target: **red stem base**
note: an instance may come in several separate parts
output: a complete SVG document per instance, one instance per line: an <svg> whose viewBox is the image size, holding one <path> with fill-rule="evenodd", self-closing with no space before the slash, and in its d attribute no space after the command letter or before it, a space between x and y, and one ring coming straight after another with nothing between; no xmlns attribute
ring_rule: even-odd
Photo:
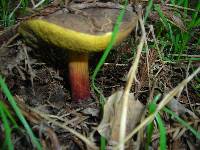
<svg viewBox="0 0 200 150"><path fill-rule="evenodd" d="M69 57L69 77L71 89L72 97L73 100L76 101L80 102L88 99L89 97L90 99L90 91L89 80L88 63L88 54L81 54L71 53Z"/></svg>

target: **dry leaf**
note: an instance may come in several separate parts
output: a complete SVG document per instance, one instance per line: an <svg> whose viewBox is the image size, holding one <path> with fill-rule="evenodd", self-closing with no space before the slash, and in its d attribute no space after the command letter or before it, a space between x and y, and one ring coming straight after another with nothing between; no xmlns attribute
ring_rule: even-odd
<svg viewBox="0 0 200 150"><path fill-rule="evenodd" d="M86 115L90 115L94 117L98 117L99 115L99 109L93 108L89 108L91 107L87 108L82 111L80 111Z"/></svg>
<svg viewBox="0 0 200 150"><path fill-rule="evenodd" d="M181 115L187 113L193 117L194 119L198 119L198 117L190 110L184 107L183 104L182 104L176 99L172 99L167 105L171 110L175 112L179 115Z"/></svg>
<svg viewBox="0 0 200 150"><path fill-rule="evenodd" d="M107 139L110 143L117 142L119 138L120 123L122 111L122 103L121 99L124 91L122 90L120 90L111 95L104 106L104 111L103 118L100 124L97 129L99 133ZM130 93L129 96L128 109L126 129L126 135L132 131L138 122L139 122L142 115L143 109L144 108L143 104L138 101L135 101L133 93Z"/></svg>
<svg viewBox="0 0 200 150"><path fill-rule="evenodd" d="M175 13L175 11L171 10L170 7L165 6L161 6L161 8L163 12L163 13L166 17L167 18L172 22L170 23L172 23L183 31L186 32L187 29L186 26L185 26L181 16L177 16Z"/></svg>

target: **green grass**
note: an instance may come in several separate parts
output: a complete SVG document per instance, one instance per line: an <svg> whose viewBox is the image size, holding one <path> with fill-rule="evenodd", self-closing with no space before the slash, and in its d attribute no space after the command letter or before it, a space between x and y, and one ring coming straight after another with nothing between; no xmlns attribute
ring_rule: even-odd
<svg viewBox="0 0 200 150"><path fill-rule="evenodd" d="M29 0L21 0L17 3L13 3L13 0L0 0L0 25L4 27L8 27L14 25L16 20L16 15L17 11L19 11L23 13L29 5L31 1ZM11 150L14 149L14 146L11 139L11 134L13 129L19 129L19 127L16 122L12 115L10 113L8 109L7 109L2 101L0 101L0 118L2 122L2 124L5 130L5 141L4 141L2 146L1 149L7 149ZM0 74L0 88L3 92L7 98L9 102L19 119L23 125L33 144L38 150L41 150L42 148L38 140L33 133L27 122L23 116L13 97L3 79ZM49 3L50 2L49 0L45 0L44 3L45 4Z"/></svg>
<svg viewBox="0 0 200 150"><path fill-rule="evenodd" d="M11 25L15 24L15 18L16 20L15 15L16 11L20 9L25 10L25 9L28 5L29 0L20 0L18 4L16 2L16 7L14 4L12 0L1 0L0 3L0 24L4 26L5 27L11 26Z"/></svg>
<svg viewBox="0 0 200 150"><path fill-rule="evenodd" d="M163 51L162 52L163 60L167 60L169 62L180 61L181 59L181 54L186 53L190 45L190 41L194 35L195 37L196 35L194 29L196 27L200 25L199 18L197 17L200 9L200 4L198 4L198 5L195 12L192 12L192 16L191 20L187 21L188 18L190 17L187 9L184 9L183 20L186 26L186 31L183 31L172 23L164 14L159 4L153 4L153 0L150 0L146 11L144 20L147 21L149 13L153 10L157 12L160 18L160 22L156 23L157 24L153 27L158 27L158 29L156 29L156 35L159 41L159 47L161 47ZM115 32L119 32L116 30L118 29L114 30L112 39L102 56L93 74L92 79L92 84L94 89L98 94L100 98L100 102L103 107L105 99L100 90L95 85L95 80L96 76L107 57L112 47L115 37ZM156 122L157 123L160 135L160 148L161 150L165 150L167 146L166 135L166 131L164 123L161 117L158 113L155 118ZM148 149L149 145L150 145L154 127L153 128L153 123L150 123L148 127L147 128L147 138L146 149ZM195 130L185 122L183 121L179 121L182 119L176 119L180 122L179 123L186 127L195 134L195 135L198 139L199 136ZM171 0L172 4L182 6L187 8L189 6L187 0L181 1L172 1ZM150 113L154 112L156 107L156 103L155 101L150 104ZM189 59L187 60L199 61L199 59L189 58L184 58L184 60ZM164 110L169 114L175 116L175 113L173 112L166 111L167 109L166 107ZM169 57L169 54L178 54L178 57ZM177 10L176 15L181 16L179 12ZM200 39L199 41L198 39L197 44L200 43ZM156 45L152 45L153 48ZM165 33L164 35L162 34Z"/></svg>
<svg viewBox="0 0 200 150"><path fill-rule="evenodd" d="M200 132L199 132L196 130L185 121L176 114L176 113L165 107L163 110L170 115L172 119L173 119L179 123L184 127L191 131L191 133L193 133L195 137L199 140L200 140Z"/></svg>
<svg viewBox="0 0 200 150"><path fill-rule="evenodd" d="M34 146L39 150L43 149L42 148L38 140L35 136L29 125L24 117L21 112L19 107L18 107L16 102L8 88L4 81L4 80L0 74L0 88L5 95L8 100L9 103L12 107L19 120L20 120L25 129L31 140ZM13 117L11 116L9 112L4 106L2 102L0 104L0 113L3 124L3 125L5 128L5 132L6 136L5 145L11 146L10 147L12 150L13 148L11 141L11 133L10 124L8 120L8 117L14 125L15 126L17 126L15 122Z"/></svg>
<svg viewBox="0 0 200 150"><path fill-rule="evenodd" d="M169 109L170 108L164 107L163 110L165 112L174 120L178 122L179 124L187 129L192 132L194 136L199 140L200 140L200 132L199 132L196 130L194 128L181 118L174 112ZM164 123L159 113L157 115L156 113L155 120L156 121L159 131L160 137L160 141L159 145L160 145L159 149L162 150L166 150L167 148L166 127L165 129ZM147 129L147 133L146 131L147 137L146 142L145 149L148 150L151 143L154 127L153 120L152 122L148 124ZM161 95L162 94L158 94L154 99L149 105L149 114L151 114L155 112L157 105L158 104L156 104L159 99Z"/></svg>
<svg viewBox="0 0 200 150"><path fill-rule="evenodd" d="M1 118L5 133L5 139L4 141L1 149L5 149L12 150L14 149L14 147L11 140L11 133L12 131L8 120L10 117L13 122L14 126L16 126L18 128L17 124L16 123L10 114L10 113L7 109L2 101L0 99L0 118Z"/></svg>
<svg viewBox="0 0 200 150"><path fill-rule="evenodd" d="M184 31L182 28L175 25L172 20L171 20L166 16L161 8L161 7L164 3L164 1L160 4L155 4L154 5L153 0L149 0L144 19L146 23L148 21L148 17L151 12L151 11L156 12L159 16L159 21L157 21L154 25L155 33L160 49L158 52L161 60L162 60L167 63L174 63L182 61L186 61L190 63L195 61L199 63L200 59L199 57L192 57L195 55L200 55L199 51L197 50L200 44L200 34L196 32L196 30L195 29L200 27L200 17L198 17L200 14L200 3L197 3L196 7L192 11L189 7L189 1L187 0L171 0L170 3L170 8L175 8L175 10L169 10L182 21L185 27ZM193 86L193 88L199 97L200 97L199 86L200 88L200 82L199 78L195 78L197 85ZM149 44L150 49L151 48L155 48L155 43ZM191 56L187 56L188 53Z"/></svg>
<svg viewBox="0 0 200 150"><path fill-rule="evenodd" d="M17 12L21 12L22 14L25 13L27 7L31 4L31 0L19 0L18 3L16 1L12 0L0 0L0 25L4 27L8 27L14 25L16 20L16 14ZM47 5L49 3L50 3L51 0L42 0L38 3L43 2L41 3L42 5L40 6Z"/></svg>
<svg viewBox="0 0 200 150"><path fill-rule="evenodd" d="M174 15L178 16L182 21L186 27L185 31L177 26L166 16L160 6L164 4L164 0L162 4L153 4L153 0L149 0L144 19L146 23L148 20L148 16L152 10L160 16L159 21L154 24L154 26L156 37L159 42L159 47L161 47L161 59L169 63L173 62L182 61L186 61L190 62L195 61L200 61L200 58L195 58L186 56L182 57L182 54L188 54L191 46L191 39L193 45L194 43L194 48L200 44L199 35L195 32L195 28L200 26L200 18L198 17L200 9L200 3L196 6L195 11L188 11L189 4L188 0L178 0L180 1L172 0L170 1L172 5L182 6L184 9L177 8L174 12ZM193 129L187 122L183 120L177 115L172 111L166 108L162 109L183 126L191 131L196 137L198 140L200 137L200 133ZM158 125L160 136L160 149L166 149L166 137L164 137L166 133L162 120L160 116L156 116L156 122ZM145 148L148 149L150 144L154 128L153 121L147 126L147 140ZM198 91L199 91L200 87L200 80L197 76L193 79L197 81L197 85L193 85L194 90L200 95ZM156 107L156 101L154 100L149 106L149 114L153 113ZM154 48L156 43L151 44L153 45L149 45L149 47ZM195 55L195 53L192 54Z"/></svg>
<svg viewBox="0 0 200 150"><path fill-rule="evenodd" d="M166 150L167 145L166 138L166 129L159 113L155 116L155 119L158 126L160 135L160 144L159 142L160 148L158 149L162 150ZM146 150L148 150L150 145L153 133L154 127L153 122L151 122L147 127L147 141L145 147ZM161 95L159 95L161 94L157 95L154 99L149 105L149 113L151 114L155 112L156 108L156 104L159 99Z"/></svg>
<svg viewBox="0 0 200 150"><path fill-rule="evenodd" d="M193 40L192 43L196 45L196 46L200 44L199 35L195 32L195 28L200 26L200 18L198 17L200 10L200 3L196 6L195 11L194 11L187 9L189 7L189 3L188 0L183 0L179 1L171 0L171 5L175 6L170 8L177 8L174 10L168 10L172 12L173 12L174 15L182 21L185 27L185 30L183 30L183 27L179 27L181 23L177 23L167 17L161 8L161 4L153 4L153 0L150 0L147 9L145 16L145 22L146 20L147 22L149 13L152 11L156 12L159 15L160 19L154 24L155 32L156 36L159 41L159 46L164 48L163 49L164 57L161 59L170 62L171 62L190 59L189 60L193 59L193 61L200 61L200 59L186 58L181 57L181 54L187 54L189 49L190 46L191 48L191 40ZM177 6L175 5L183 7L181 8L175 7ZM177 54L174 57L173 54Z"/></svg>
<svg viewBox="0 0 200 150"><path fill-rule="evenodd" d="M120 13L118 17L113 30L111 39L108 45L100 59L96 67L92 76L92 86L95 91L96 92L98 93L100 101L101 108L101 112L103 112L103 107L105 103L105 98L101 91L95 84L95 80L97 75L105 61L113 46L116 40L117 34L119 32L119 28L122 21L123 17L125 13L126 7L128 4L128 0L126 0L124 5L123 9L120 10ZM101 143L100 148L101 150L105 150L106 148L106 140L105 138L101 136L100 143Z"/></svg>
<svg viewBox="0 0 200 150"><path fill-rule="evenodd" d="M155 29L156 36L159 41L159 45L162 49L162 59L168 62L180 61L182 59L190 61L199 61L199 58L195 59L195 58L182 57L181 54L187 53L190 46L190 42L193 37L198 37L195 32L193 28L200 26L200 18L198 17L200 9L200 4L197 5L196 10L190 12L186 9L183 9L183 15L179 9L176 10L175 15L180 16L186 27L186 31L182 30L176 26L166 17L161 8L161 4L153 4L153 0L150 0L146 11L144 19L146 23L148 20L148 16L151 11L156 11L160 17L160 21L154 25ZM6 27L14 24L16 19L16 12L19 10L25 11L29 4L30 4L30 0L20 0L17 6L11 6L12 0L0 0L0 24ZM92 76L92 84L93 88L98 94L100 98L100 102L103 112L103 107L105 99L100 89L96 87L95 82L96 77L106 59L110 52L116 39L116 36L119 30L119 26L122 20L123 16L125 12L125 7L121 11L114 28L113 33L111 40L103 54L99 62L96 67ZM20 129L13 117L2 102L0 100L0 115L3 126L5 130L5 140L3 144L3 148L7 147L10 150L14 149L11 138L12 128ZM23 125L28 134L31 139L33 144L38 149L42 149L40 144L23 116L8 88L4 82L3 78L0 75L0 86L2 90L19 119ZM160 135L160 149L163 150L167 148L166 141L166 132L165 125L159 113L155 118L158 128ZM187 128L200 140L200 134L195 130L186 122L180 118L173 112L166 108L162 109L170 115L183 126ZM152 136L154 128L153 123L150 123L147 127L147 137L146 150L151 143ZM178 1L174 0L170 0L171 4L181 6L186 8L190 6L188 0L182 0ZM158 95L149 106L149 114L153 113L156 109L156 103L159 97ZM106 147L106 143L105 139L101 136L101 150L104 150ZM197 85L193 86L194 89L198 91L200 88L200 79L196 76ZM41 0L41 4L46 4L50 2L49 0ZM195 39L196 45L200 44L200 39ZM124 6L128 4L128 0L126 0ZM149 45L149 47L155 47L154 43L153 45ZM173 54L178 54L178 56L174 57ZM191 16L191 19L188 18Z"/></svg>
<svg viewBox="0 0 200 150"><path fill-rule="evenodd" d="M123 10L122 8L118 17L113 30L111 39L108 45L100 59L96 67L92 76L92 86L95 91L99 94L100 98L100 103L103 107L105 99L100 90L96 87L95 82L96 77L101 68L105 61L113 46L115 42L117 34L119 31L119 27L122 21L123 17L125 13L125 9L128 3L128 0L126 0L124 5Z"/></svg>

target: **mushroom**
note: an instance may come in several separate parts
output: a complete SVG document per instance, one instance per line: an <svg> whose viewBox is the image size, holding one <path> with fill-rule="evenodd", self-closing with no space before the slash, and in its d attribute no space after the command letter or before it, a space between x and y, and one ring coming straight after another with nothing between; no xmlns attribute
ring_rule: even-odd
<svg viewBox="0 0 200 150"><path fill-rule="evenodd" d="M95 7L91 8L85 8L81 9L79 13L69 13L65 11L61 10L47 16L32 19L24 22L20 25L18 30L21 35L25 37L25 40L31 41L37 43L37 38L44 43L58 48L63 51L67 52L67 57L69 73L69 78L71 89L72 99L79 102L85 100L87 100L90 96L89 71L88 70L88 54L94 52L99 52L104 50L107 46L110 41L112 35L112 31L115 23L121 9L104 8ZM132 11L127 9L120 27L119 33L117 35L115 45L119 44L126 38L136 25L137 21L137 15Z"/></svg>

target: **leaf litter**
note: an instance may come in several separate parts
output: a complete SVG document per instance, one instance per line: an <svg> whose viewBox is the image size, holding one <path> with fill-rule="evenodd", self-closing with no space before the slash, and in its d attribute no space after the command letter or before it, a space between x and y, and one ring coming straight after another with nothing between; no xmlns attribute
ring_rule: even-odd
<svg viewBox="0 0 200 150"><path fill-rule="evenodd" d="M127 80L123 81L121 79L131 66L130 61L124 63L124 60L119 53L128 54L129 59L133 58L132 53L125 51L132 46L129 42L125 47L121 47L122 50L117 49L107 61L112 65L105 65L96 80L103 91L109 97L104 108L104 112L103 119L99 125L100 120L98 103L98 99L94 97L94 102L88 104L80 108L74 107L70 102L69 89L62 84L63 74L62 70L58 73L57 68L53 68L49 65L34 56L31 49L25 46L27 53L21 48L24 46L19 38L15 36L14 28L12 31L5 34L0 38L0 43L5 45L0 50L0 71L5 77L9 87L18 100L23 104L20 107L30 123L35 125L35 132L38 133L41 140L48 148L53 147L50 143L55 140L54 146L61 146L66 149L75 148L82 149L86 148L82 140L90 146L95 149L98 144L98 136L94 135L97 127L99 133L105 136L108 140L111 146L117 144L113 141L118 141L119 137L119 131L120 117L122 112L121 107L121 99L123 90L117 90L123 86ZM148 62L144 61L146 56L142 54L144 58L141 62L138 69L138 81L131 89L131 93L128 94L128 111L126 123L126 134L129 134L137 126L141 119L144 107L147 103L147 99L146 95L150 93L153 86L164 95L176 86L179 82L185 78L185 74L181 72L187 71L187 65L179 64L169 65L171 64L162 64L155 53L154 49L150 49L149 54L153 56L151 62L151 56ZM190 103L196 112L191 111L189 106L186 92L184 89L179 97L171 101L168 106L178 114L188 120L189 124L195 127L199 130L199 98L193 91L190 82L188 85L188 95L191 99ZM192 150L199 146L199 142L183 127L166 117L165 119L167 128L168 138L172 138L169 142L172 148L180 148L183 143L184 138L187 142L183 148L187 146ZM185 27L179 16L175 16L167 10L163 9L167 18L174 22L177 27L184 31ZM155 150L159 135L155 133L152 146ZM137 92L135 96L143 103L141 103L133 98L133 92ZM16 144L20 150L22 142L19 140ZM71 127L86 137L81 136L71 129ZM197 80L192 80L192 84L197 84ZM2 93L0 93L0 98L5 99ZM24 135L18 135L22 140ZM91 136L90 141L85 138ZM144 64L149 63L148 67ZM147 70L149 68L149 77ZM71 135L66 131L70 131ZM189 70L190 74L193 71ZM80 141L77 137L81 139Z"/></svg>

